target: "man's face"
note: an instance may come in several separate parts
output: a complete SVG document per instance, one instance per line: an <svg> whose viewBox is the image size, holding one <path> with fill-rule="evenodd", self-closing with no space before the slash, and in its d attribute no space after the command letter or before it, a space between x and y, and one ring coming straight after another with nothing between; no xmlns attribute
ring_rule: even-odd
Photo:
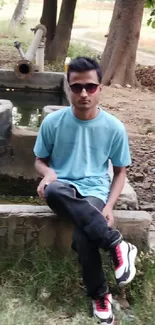
<svg viewBox="0 0 155 325"><path fill-rule="evenodd" d="M70 91L71 101L74 107L79 110L82 111L87 111L91 109L96 109L96 107L99 103L100 98L100 94L102 87L100 83L99 85L98 76L96 70L90 70L92 71L78 72L71 72L70 75L69 81Z"/></svg>

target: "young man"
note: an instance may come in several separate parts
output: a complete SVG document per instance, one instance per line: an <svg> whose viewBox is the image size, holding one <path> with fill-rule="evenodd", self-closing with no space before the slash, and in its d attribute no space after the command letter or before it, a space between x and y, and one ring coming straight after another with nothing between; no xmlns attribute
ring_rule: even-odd
<svg viewBox="0 0 155 325"><path fill-rule="evenodd" d="M105 325L109 325L114 323L114 318L112 308L112 297L109 291L105 275L102 268L101 257L99 252L99 248L110 251L113 261L116 280L118 285L123 286L129 283L134 277L136 273L135 264L135 260L137 253L136 247L122 240L122 236L118 230L110 228L113 224L113 217L112 210L121 192L124 185L126 173L126 168L131 162L127 135L123 124L116 118L103 110L99 107L100 93L102 89L101 82L102 77L100 68L98 64L95 60L85 57L78 57L70 63L67 76L69 85L72 106L50 114L43 121L35 145L34 152L36 157L35 168L42 178L37 190L40 197L45 198L50 208L57 212L60 216L64 215L72 220L74 224L73 242L72 247L78 254L79 261L82 268L83 279L86 286L88 295L92 298L92 302L94 315ZM109 158L113 165L114 177L111 185L108 170L108 164Z"/></svg>

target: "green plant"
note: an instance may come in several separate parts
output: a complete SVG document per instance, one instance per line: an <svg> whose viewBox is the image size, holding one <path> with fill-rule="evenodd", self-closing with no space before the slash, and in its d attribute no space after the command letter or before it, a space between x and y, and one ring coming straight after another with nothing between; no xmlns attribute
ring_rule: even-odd
<svg viewBox="0 0 155 325"><path fill-rule="evenodd" d="M145 7L152 9L150 15L150 17L147 22L147 25L153 27L151 28L155 28L155 0L146 0L145 5Z"/></svg>
<svg viewBox="0 0 155 325"><path fill-rule="evenodd" d="M72 42L69 47L67 56L72 59L78 56L87 56L97 58L98 52L94 50L93 51L90 47L79 42ZM63 62L55 61L57 62L53 62L50 64L45 63L46 70L54 71L56 72L60 72L64 71L64 62Z"/></svg>
<svg viewBox="0 0 155 325"><path fill-rule="evenodd" d="M77 56L86 56L95 57L97 54L97 52L98 51L94 50L87 45L83 45L82 43L78 42L72 42L69 47L68 52L68 56L72 58L75 58Z"/></svg>
<svg viewBox="0 0 155 325"><path fill-rule="evenodd" d="M0 0L0 10L6 3L6 1L4 0Z"/></svg>

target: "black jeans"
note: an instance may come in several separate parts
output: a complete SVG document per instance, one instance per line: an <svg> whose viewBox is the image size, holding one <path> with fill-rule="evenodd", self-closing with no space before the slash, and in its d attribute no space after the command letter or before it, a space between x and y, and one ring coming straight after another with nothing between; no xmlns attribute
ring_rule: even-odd
<svg viewBox="0 0 155 325"><path fill-rule="evenodd" d="M105 275L102 269L101 257L99 251L99 247L108 250L117 245L121 240L121 235L118 230L109 228L106 221L101 212L104 207L104 202L98 198L92 197L82 197L72 185L58 181L50 183L46 188L45 193L46 201L50 208L54 210L59 215L71 219L75 225L73 235L73 240L72 247L78 254L79 261L81 265L83 278L89 296L94 297L105 293L108 289Z"/></svg>

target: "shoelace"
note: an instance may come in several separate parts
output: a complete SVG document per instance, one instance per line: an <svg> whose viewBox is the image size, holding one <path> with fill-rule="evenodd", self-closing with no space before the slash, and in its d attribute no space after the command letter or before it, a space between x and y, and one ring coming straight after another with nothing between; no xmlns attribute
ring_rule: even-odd
<svg viewBox="0 0 155 325"><path fill-rule="evenodd" d="M115 267L119 267L122 263L122 254L120 248L120 246L119 245L115 247L113 253L112 251L113 262Z"/></svg>
<svg viewBox="0 0 155 325"><path fill-rule="evenodd" d="M96 300L96 304L97 308L105 309L109 307L107 306L109 301L107 297L100 297L100 298Z"/></svg>

